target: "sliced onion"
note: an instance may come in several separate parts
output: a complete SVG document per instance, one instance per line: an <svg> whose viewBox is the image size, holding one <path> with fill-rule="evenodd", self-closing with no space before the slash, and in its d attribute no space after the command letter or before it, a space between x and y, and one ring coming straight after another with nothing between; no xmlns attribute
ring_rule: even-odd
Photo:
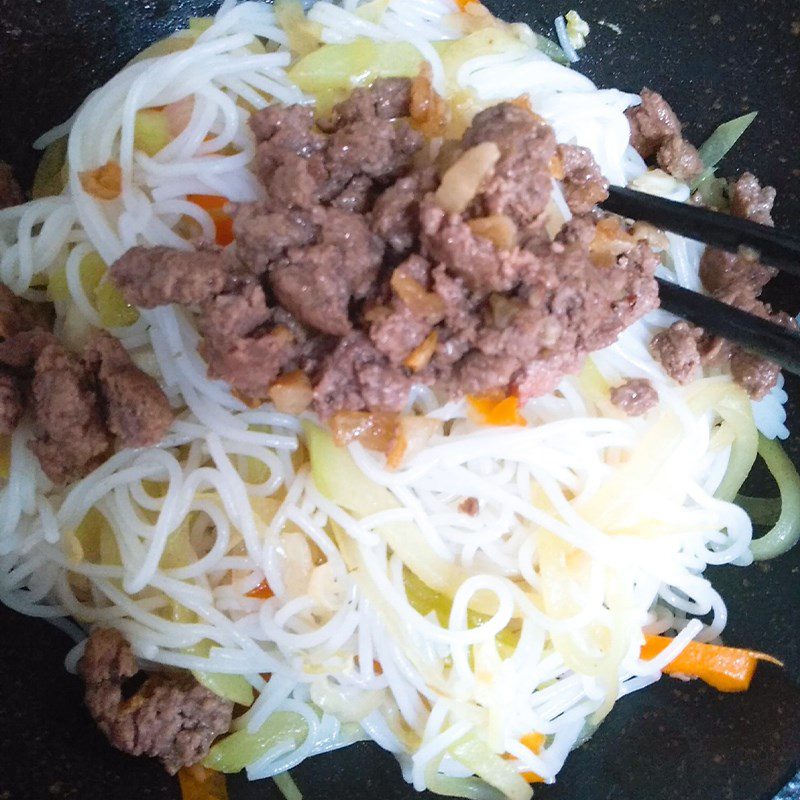
<svg viewBox="0 0 800 800"><path fill-rule="evenodd" d="M442 136L447 127L450 115L447 103L434 89L432 83L432 72L429 62L424 61L419 73L414 79L411 86L410 114L414 127L429 139Z"/></svg>
<svg viewBox="0 0 800 800"><path fill-rule="evenodd" d="M441 320L444 315L444 303L437 293L427 291L420 283L401 269L397 269L393 272L390 282L391 287L395 293L416 317L424 319L433 324Z"/></svg>
<svg viewBox="0 0 800 800"><path fill-rule="evenodd" d="M270 386L268 396L279 412L298 415L309 407L313 398L313 390L308 376L300 369L281 376Z"/></svg>
<svg viewBox="0 0 800 800"><path fill-rule="evenodd" d="M122 175L121 168L118 162L112 160L96 169L80 173L79 178L84 191L93 197L103 200L113 200L120 196L122 185Z"/></svg>
<svg viewBox="0 0 800 800"><path fill-rule="evenodd" d="M355 441L360 442L364 447L384 453L388 452L391 447L397 432L399 417L397 413L385 412L341 411L334 414L329 421L335 443L339 446L345 446Z"/></svg>
<svg viewBox="0 0 800 800"><path fill-rule="evenodd" d="M409 356L404 360L403 364L414 372L418 372L426 367L430 361L435 351L438 340L437 332L433 329L419 346L415 348Z"/></svg>
<svg viewBox="0 0 800 800"><path fill-rule="evenodd" d="M503 214L496 214L469 220L467 224L475 235L487 239L492 242L498 250L511 250L517 243L518 230L516 224L507 216Z"/></svg>
<svg viewBox="0 0 800 800"><path fill-rule="evenodd" d="M446 211L455 214L463 212L478 192L482 184L492 171L500 156L500 150L495 142L483 142L464 152L444 174L440 185L435 194L437 204Z"/></svg>

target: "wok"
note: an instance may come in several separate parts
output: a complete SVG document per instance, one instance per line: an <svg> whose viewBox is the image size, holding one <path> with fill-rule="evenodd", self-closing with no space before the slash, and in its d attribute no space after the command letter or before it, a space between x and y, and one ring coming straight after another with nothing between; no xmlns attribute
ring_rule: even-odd
<svg viewBox="0 0 800 800"><path fill-rule="evenodd" d="M749 693L723 696L699 683L669 680L620 701L594 738L571 756L554 787L537 787L536 796L550 800L765 800L780 791L781 800L800 799L800 785L790 782L800 763L800 553L800 546L782 558L749 568L716 568L711 575L729 605L727 642L771 653L786 663L786 669L761 668ZM724 163L720 174L736 174L747 167L778 189L777 224L800 231L800 6L793 0L585 0L577 8L593 29L579 67L600 84L636 91L646 84L664 93L686 123L689 136L698 144L720 122L751 110L761 111L756 123ZM62 669L68 638L44 622L24 618L0 606L0 797L10 800L140 800L179 797L177 785L151 760L130 758L111 749L82 706L80 682ZM4 0L0 5L0 158L13 163L24 182L29 182L37 159L29 143L43 131L67 117L91 89L107 79L137 51L195 15L207 14L216 4L207 0ZM365 743L312 760L292 772L307 799L398 800L414 797L392 757ZM553 17L569 8L556 0L489 0L490 9L509 20L524 20L541 32L551 33ZM799 434L787 443L794 460L800 459L800 381L789 379L789 426ZM771 288L772 301L795 315L800 307L800 286L783 276ZM242 777L231 780L231 800L280 797L271 781L249 785ZM775 493L764 475L755 475L750 493Z"/></svg>

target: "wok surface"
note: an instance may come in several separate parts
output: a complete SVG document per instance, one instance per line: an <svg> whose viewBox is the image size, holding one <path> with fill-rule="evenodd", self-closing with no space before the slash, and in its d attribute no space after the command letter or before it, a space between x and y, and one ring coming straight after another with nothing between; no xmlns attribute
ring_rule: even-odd
<svg viewBox="0 0 800 800"><path fill-rule="evenodd" d="M711 576L727 601L730 617L725 641L771 653L786 662L786 671L762 665L749 693L723 696L696 682L688 684L667 680L621 701L592 740L570 757L555 786L537 788L536 796L550 800L765 800L774 796L800 765L800 625L800 546L781 559L748 569L716 568ZM725 164L721 174L736 174L747 167L778 188L777 224L800 233L800 8L795 0L712 0L690 4L680 0L589 0L576 7L593 28L579 68L601 84L635 91L647 84L664 94L687 125L690 137L698 144L720 122L754 109L762 114ZM63 672L62 659L69 645L67 637L45 623L21 617L0 606L0 687L0 797L4 800L140 800L178 797L177 785L152 762L130 758L110 749L82 707L79 681ZM28 144L40 133L70 115L82 98L149 42L216 5L208 0L1 0L0 5L0 158L11 161L28 181L37 160ZM313 760L292 772L307 800L334 798L408 800L417 795L402 781L394 760L371 745L362 744ZM525 20L541 32L552 34L552 19L569 7L553 0L493 0L489 8L509 20ZM800 303L800 288L789 279L779 278L769 293L776 305L796 315ZM232 800L280 798L272 782L250 785L239 778L232 780ZM750 493L774 493L768 481L757 475ZM800 799L800 788L795 782L781 792L785 800ZM789 426L800 431L797 403L791 401ZM796 464L800 458L800 436L788 443ZM800 398L800 384L788 380L790 394ZM599 21L620 26L621 35Z"/></svg>

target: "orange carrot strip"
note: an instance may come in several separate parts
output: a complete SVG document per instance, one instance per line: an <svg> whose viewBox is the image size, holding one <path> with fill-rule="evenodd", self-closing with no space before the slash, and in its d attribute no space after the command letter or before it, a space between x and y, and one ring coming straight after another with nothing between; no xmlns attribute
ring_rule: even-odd
<svg viewBox="0 0 800 800"><path fill-rule="evenodd" d="M213 195L206 195L192 194L187 196L187 200L203 208L211 217L215 225L215 240L217 244L223 247L233 242L233 219L223 211L228 201L225 197Z"/></svg>
<svg viewBox="0 0 800 800"><path fill-rule="evenodd" d="M474 396L470 395L467 399L470 407L479 422L487 425L498 426L509 426L513 425L524 426L528 423L519 411L519 399L515 396L497 396L493 395L483 396Z"/></svg>
<svg viewBox="0 0 800 800"><path fill-rule="evenodd" d="M540 751L545 741L545 735L537 732L533 732L523 736L519 742L537 755ZM529 771L519 773L523 779L528 783L543 783L544 779L536 773ZM507 760L514 757L507 753L502 756Z"/></svg>
<svg viewBox="0 0 800 800"><path fill-rule="evenodd" d="M265 579L255 587L244 595L247 597L257 599L266 600L274 596L274 592L273 592Z"/></svg>
<svg viewBox="0 0 800 800"><path fill-rule="evenodd" d="M663 672L670 675L677 675L698 678L722 692L741 692L748 690L759 660L763 660L781 666L782 662L764 653L741 649L697 642L690 642L678 656L664 668ZM655 636L645 636L646 641L641 650L640 657L644 660L650 660L663 651L672 641L669 637Z"/></svg>
<svg viewBox="0 0 800 800"><path fill-rule="evenodd" d="M182 800L228 800L228 793L224 774L204 768L201 764L182 768L178 774Z"/></svg>

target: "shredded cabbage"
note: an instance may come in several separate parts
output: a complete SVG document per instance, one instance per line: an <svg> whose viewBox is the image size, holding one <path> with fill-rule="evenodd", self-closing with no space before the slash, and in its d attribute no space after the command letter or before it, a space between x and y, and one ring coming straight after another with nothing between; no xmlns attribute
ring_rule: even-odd
<svg viewBox="0 0 800 800"><path fill-rule="evenodd" d="M794 546L800 537L800 477L794 465L778 442L759 435L758 452L775 478L780 492L781 504L781 512L776 524L768 533L752 542L751 549L755 560L766 560L779 556Z"/></svg>

